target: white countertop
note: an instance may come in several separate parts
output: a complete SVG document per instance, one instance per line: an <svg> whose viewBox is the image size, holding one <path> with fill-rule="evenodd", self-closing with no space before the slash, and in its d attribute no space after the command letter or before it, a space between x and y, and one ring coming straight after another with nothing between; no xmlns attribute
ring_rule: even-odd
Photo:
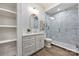
<svg viewBox="0 0 79 59"><path fill-rule="evenodd" d="M36 33L24 33L23 36L27 36L32 35L44 34L44 32L38 32Z"/></svg>

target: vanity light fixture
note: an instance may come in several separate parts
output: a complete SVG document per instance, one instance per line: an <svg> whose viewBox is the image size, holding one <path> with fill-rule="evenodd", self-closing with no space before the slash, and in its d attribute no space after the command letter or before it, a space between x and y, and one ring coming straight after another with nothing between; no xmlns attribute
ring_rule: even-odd
<svg viewBox="0 0 79 59"><path fill-rule="evenodd" d="M33 13L34 14L39 14L39 9L38 11L35 7L33 8L34 7L29 7L29 11Z"/></svg>

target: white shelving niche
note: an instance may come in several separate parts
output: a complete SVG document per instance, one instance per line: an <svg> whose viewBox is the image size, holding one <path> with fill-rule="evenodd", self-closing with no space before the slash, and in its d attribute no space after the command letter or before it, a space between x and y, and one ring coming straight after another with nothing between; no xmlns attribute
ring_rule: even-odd
<svg viewBox="0 0 79 59"><path fill-rule="evenodd" d="M17 14L16 16L17 11L16 13L17 9L15 8L17 8L17 4L13 3L0 3L0 56L15 56L17 53L16 54L17 50L17 44L16 46L17 42L17 18L16 20Z"/></svg>

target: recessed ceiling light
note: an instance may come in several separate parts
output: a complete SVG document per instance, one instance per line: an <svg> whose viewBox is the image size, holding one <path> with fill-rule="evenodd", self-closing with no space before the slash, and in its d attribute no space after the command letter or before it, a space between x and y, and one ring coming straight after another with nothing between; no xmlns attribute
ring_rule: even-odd
<svg viewBox="0 0 79 59"><path fill-rule="evenodd" d="M62 9L58 8L57 11L60 11Z"/></svg>
<svg viewBox="0 0 79 59"><path fill-rule="evenodd" d="M50 19L56 19L54 17L50 17Z"/></svg>

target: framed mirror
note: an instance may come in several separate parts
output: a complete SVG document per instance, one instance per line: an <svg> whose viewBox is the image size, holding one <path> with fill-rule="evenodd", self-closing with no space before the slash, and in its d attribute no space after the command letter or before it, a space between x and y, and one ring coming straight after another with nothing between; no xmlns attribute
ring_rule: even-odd
<svg viewBox="0 0 79 59"><path fill-rule="evenodd" d="M38 16L35 14L33 14L30 16L29 23L30 26L29 26L31 30L31 32L38 32L40 28L39 27L40 23L38 22L40 22Z"/></svg>

